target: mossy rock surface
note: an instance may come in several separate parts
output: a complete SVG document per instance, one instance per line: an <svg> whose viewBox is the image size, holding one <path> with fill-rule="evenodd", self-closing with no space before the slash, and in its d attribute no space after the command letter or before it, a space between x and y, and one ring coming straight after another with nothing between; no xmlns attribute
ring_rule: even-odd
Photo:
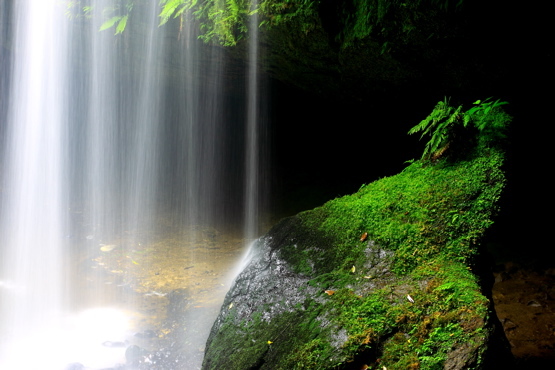
<svg viewBox="0 0 555 370"><path fill-rule="evenodd" d="M478 251L478 241L492 222L505 179L501 167L504 155L495 149L485 149L456 162L444 159L437 162L421 161L411 164L401 173L363 186L357 193L330 201L320 207L283 220L254 244L250 263L238 277L228 293L208 340L203 369L330 369L347 368L428 369L452 369L483 368L495 333L490 303L482 291L479 279L472 270Z"/></svg>

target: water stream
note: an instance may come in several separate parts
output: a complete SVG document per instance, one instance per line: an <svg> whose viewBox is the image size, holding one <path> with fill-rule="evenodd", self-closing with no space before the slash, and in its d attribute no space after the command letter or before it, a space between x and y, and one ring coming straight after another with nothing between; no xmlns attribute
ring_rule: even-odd
<svg viewBox="0 0 555 370"><path fill-rule="evenodd" d="M258 236L263 205L265 163L263 117L259 96L262 86L258 70L256 36L248 49L251 59L243 73L232 73L225 50L198 42L198 25L187 15L160 28L158 2L136 5L125 32L115 36L113 30L99 31L108 11L120 3L106 0L96 1L94 11L83 15L57 0L20 0L0 6L2 20L1 46L10 64L2 69L0 192L0 369L99 369L104 368L199 369L205 340L249 241Z"/></svg>

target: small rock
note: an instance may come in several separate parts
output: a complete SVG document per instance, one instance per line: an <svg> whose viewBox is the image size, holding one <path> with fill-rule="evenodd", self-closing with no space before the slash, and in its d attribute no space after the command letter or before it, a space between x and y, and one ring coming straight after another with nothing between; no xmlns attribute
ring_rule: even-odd
<svg viewBox="0 0 555 370"><path fill-rule="evenodd" d="M502 324L506 332L507 331L511 331L517 328L519 326L517 325L509 319L507 318L506 318L502 320Z"/></svg>

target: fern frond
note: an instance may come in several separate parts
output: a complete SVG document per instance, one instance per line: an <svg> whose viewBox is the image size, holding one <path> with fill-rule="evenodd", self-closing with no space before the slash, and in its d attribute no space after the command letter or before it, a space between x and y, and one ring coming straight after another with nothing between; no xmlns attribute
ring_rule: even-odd
<svg viewBox="0 0 555 370"><path fill-rule="evenodd" d="M177 11L180 14L187 8L186 4L187 0L164 0L164 5L161 12L160 11L159 17L161 18L160 25L167 23L172 16L176 15ZM181 9L177 9L181 6ZM191 3L189 0L189 4Z"/></svg>

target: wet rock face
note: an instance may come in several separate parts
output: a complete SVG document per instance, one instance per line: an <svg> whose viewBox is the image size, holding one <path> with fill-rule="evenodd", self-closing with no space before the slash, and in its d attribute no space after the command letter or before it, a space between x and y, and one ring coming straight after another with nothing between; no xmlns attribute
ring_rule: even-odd
<svg viewBox="0 0 555 370"><path fill-rule="evenodd" d="M295 238L288 234L289 228L294 227L292 219L277 225L270 233L253 243L250 253L251 260L245 269L239 274L225 299L220 313L212 328L208 341L203 368L258 368L267 366L268 356L273 344L276 318L290 317L287 325L296 326L302 321L298 311L303 311L308 297L317 295L318 288L307 284L312 276L295 272L293 266L283 258L280 248L283 243L292 244L294 249ZM245 331L246 327L254 328L253 332ZM288 328L281 328L287 332ZM274 328L269 330L268 325Z"/></svg>
<svg viewBox="0 0 555 370"><path fill-rule="evenodd" d="M279 246L274 242L274 238L271 234L254 242L251 252L251 263L240 273L225 299L219 316L212 329L209 341L216 335L223 324L229 311L233 309L235 313L234 316L236 321L250 321L255 313L263 307L267 307L266 311L262 314L261 319L269 322L274 317L305 301L307 295L315 292L317 288L307 287L303 292L295 289L306 285L310 278L305 275L293 272L291 267L280 255Z"/></svg>
<svg viewBox="0 0 555 370"><path fill-rule="evenodd" d="M303 343L309 342L315 337L322 335L331 355L330 361L341 362L345 357L341 349L350 340L347 331L339 326L333 318L334 308L329 306L329 297L335 294L334 280L337 276L319 265L323 248L331 247L304 228L297 217L291 217L278 224L266 235L253 244L249 263L236 279L226 297L219 315L213 326L207 344L203 369L228 368L287 368L296 362L294 354ZM392 278L389 267L393 253L380 248L373 240L366 240L363 248L355 249L353 255L363 255L365 261L363 270L372 274L372 278L357 280L363 283L348 285L357 294L364 294L382 286Z"/></svg>

